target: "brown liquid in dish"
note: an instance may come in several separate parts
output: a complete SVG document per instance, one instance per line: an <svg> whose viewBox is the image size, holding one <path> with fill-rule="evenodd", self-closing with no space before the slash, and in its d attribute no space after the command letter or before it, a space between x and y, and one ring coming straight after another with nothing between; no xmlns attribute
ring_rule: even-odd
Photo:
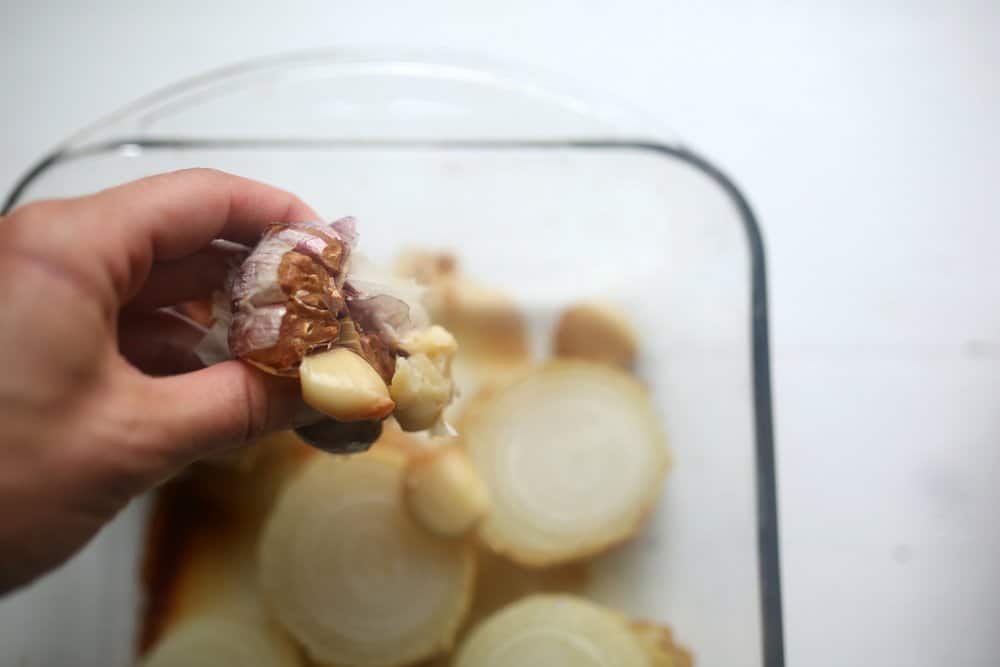
<svg viewBox="0 0 1000 667"><path fill-rule="evenodd" d="M229 586L252 588L254 553L257 535L280 488L315 451L287 432L273 436L258 444L226 456L223 460L198 463L162 487L156 496L148 523L142 565L143 606L137 651L142 656L159 640L171 625L196 609L212 603L217 595L227 593L217 583L220 578L230 579Z"/></svg>

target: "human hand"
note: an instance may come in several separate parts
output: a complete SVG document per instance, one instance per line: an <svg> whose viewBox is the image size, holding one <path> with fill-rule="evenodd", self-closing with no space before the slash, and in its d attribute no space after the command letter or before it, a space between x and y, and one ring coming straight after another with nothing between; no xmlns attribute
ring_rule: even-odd
<svg viewBox="0 0 1000 667"><path fill-rule="evenodd" d="M199 330L159 309L206 295L221 284L228 266L225 253L208 245L216 237L252 246L269 223L320 218L293 195L268 186L212 170L188 170L149 178L86 197L28 204L0 220L0 297L4 305L0 321L0 585L0 593L20 585L63 562L89 539L133 497L197 459L249 441L269 430L287 426L303 406L297 381L270 376L236 360L201 369L189 349L201 338Z"/></svg>

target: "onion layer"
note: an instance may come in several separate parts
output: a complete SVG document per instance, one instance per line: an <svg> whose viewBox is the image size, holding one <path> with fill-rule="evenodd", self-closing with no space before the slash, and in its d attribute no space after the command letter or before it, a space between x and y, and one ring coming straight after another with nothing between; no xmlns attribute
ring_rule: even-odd
<svg viewBox="0 0 1000 667"><path fill-rule="evenodd" d="M246 665L254 665L258 667L301 667L302 663L297 649L290 639L277 629L260 620L255 621L238 617L218 614L211 614L194 617L186 620L159 643L141 663L141 667L240 667Z"/></svg>
<svg viewBox="0 0 1000 667"><path fill-rule="evenodd" d="M501 610L476 627L458 650L454 667L650 667L648 656L643 646L621 616L582 598L568 595L537 595L528 597Z"/></svg>
<svg viewBox="0 0 1000 667"><path fill-rule="evenodd" d="M145 569L147 607L144 622L143 643L152 645L141 664L145 667L167 667L252 664L267 667L291 667L300 665L299 651L290 637L265 615L257 590L255 548L263 517L281 486L314 451L289 434L283 433L270 436L251 447L257 454L241 459L242 466L196 465L183 477L168 484L158 497Z"/></svg>
<svg viewBox="0 0 1000 667"><path fill-rule="evenodd" d="M460 429L472 462L489 488L493 506L479 533L488 546L522 564L534 566L554 565L590 556L633 535L657 497L669 462L664 436L644 388L630 375L607 365L578 361L556 361L531 371L521 378L473 403Z"/></svg>
<svg viewBox="0 0 1000 667"><path fill-rule="evenodd" d="M313 661L325 665L350 665L356 667L386 667L409 664L449 649L469 606L474 568L472 546L435 537L412 520L402 503L405 457L386 447L346 459L318 457L289 485L268 521L261 541L259 578L264 595L280 622L297 638Z"/></svg>

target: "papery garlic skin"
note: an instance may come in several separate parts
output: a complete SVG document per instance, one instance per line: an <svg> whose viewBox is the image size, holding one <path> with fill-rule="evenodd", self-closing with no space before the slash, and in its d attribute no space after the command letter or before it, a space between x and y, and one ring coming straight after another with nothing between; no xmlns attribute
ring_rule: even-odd
<svg viewBox="0 0 1000 667"><path fill-rule="evenodd" d="M303 357L311 351L328 348L337 342L341 327L340 320L348 310L340 288L344 282L350 251L350 242L344 239L333 225L310 222L306 223L273 224L235 275L231 291L233 317L229 335L229 345L232 354L274 374L295 375ZM338 221L345 234L353 232L353 223Z"/></svg>
<svg viewBox="0 0 1000 667"><path fill-rule="evenodd" d="M212 325L196 352L206 365L237 357L271 374L301 378L305 401L324 414L342 422L382 420L397 406L399 422L408 430L432 429L435 434L449 432L440 415L454 397L450 366L455 350L455 339L441 327L433 327L421 302L422 289L413 282L384 273L354 250L359 239L352 217L328 224L323 222L273 223L230 276L223 292L215 294ZM358 358L337 357L350 363L312 363L312 358L342 349ZM341 366L353 369L337 381ZM358 371L357 363L368 365L370 373ZM302 364L311 359L309 372Z"/></svg>

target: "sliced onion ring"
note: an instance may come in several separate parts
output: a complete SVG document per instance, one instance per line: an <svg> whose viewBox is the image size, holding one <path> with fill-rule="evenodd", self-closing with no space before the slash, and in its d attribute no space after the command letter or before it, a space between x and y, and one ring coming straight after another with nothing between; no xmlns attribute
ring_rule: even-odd
<svg viewBox="0 0 1000 667"><path fill-rule="evenodd" d="M589 557L633 535L658 496L670 459L661 427L644 388L631 375L607 365L578 361L557 361L536 368L497 391L473 403L459 429L471 461L489 488L494 507L479 529L482 539L493 549L525 565L547 566Z"/></svg>

